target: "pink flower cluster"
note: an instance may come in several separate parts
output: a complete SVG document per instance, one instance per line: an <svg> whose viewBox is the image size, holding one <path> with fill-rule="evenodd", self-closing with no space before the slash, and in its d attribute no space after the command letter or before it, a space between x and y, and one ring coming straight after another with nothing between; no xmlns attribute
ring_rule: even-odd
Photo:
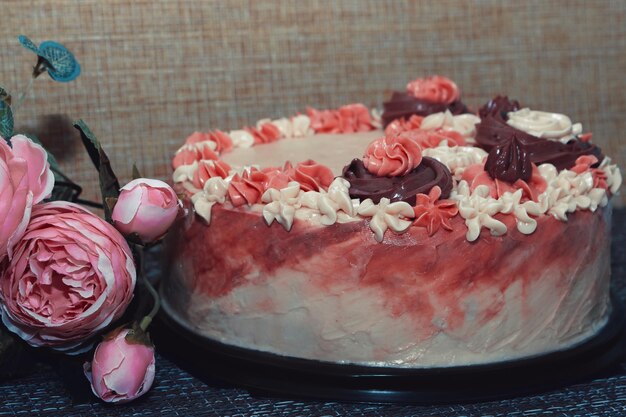
<svg viewBox="0 0 626 417"><path fill-rule="evenodd" d="M115 227L77 204L65 201L43 202L52 192L54 181L45 150L24 136L18 135L11 138L12 148L0 137L0 313L5 326L31 345L49 347L68 353L77 353L89 349L91 339L121 317L132 299L136 281L136 270L132 252L123 235L148 244L162 237L174 221L180 209L178 197L169 185L157 180L135 179L122 188L112 214ZM154 349L144 343L131 343L123 337L130 331L126 329L99 345L87 374L95 394L107 402L124 402L140 396L149 389L154 378ZM178 156L176 163L184 164L197 158L210 159L218 152L233 146L229 138L220 132L193 135ZM218 162L212 165L204 164L196 180L201 183L213 175L222 175L229 170Z"/></svg>

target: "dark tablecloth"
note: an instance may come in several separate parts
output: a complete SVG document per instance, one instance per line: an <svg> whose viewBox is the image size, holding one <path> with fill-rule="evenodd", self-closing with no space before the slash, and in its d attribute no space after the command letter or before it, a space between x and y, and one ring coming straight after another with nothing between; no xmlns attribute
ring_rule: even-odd
<svg viewBox="0 0 626 417"><path fill-rule="evenodd" d="M217 383L203 382L178 367L165 357L158 356L155 384L150 392L141 399L126 405L110 406L99 401L86 392L86 382L77 389L68 384L67 365L61 365L50 359L34 364L30 370L20 377L0 382L0 416L49 416L53 415L72 416L103 416L114 415L147 416L347 416L509 416L517 417L536 416L626 416L626 353L622 363L593 380L537 395L484 403L435 406L378 405L268 399L251 397L245 390L224 387ZM614 292L622 299L626 301L626 209L614 210L613 225L612 266ZM70 370L75 379L76 370Z"/></svg>

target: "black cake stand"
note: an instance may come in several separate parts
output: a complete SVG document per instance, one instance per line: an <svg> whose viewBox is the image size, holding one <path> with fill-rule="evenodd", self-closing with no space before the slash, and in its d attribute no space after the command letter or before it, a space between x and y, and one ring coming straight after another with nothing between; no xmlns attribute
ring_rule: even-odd
<svg viewBox="0 0 626 417"><path fill-rule="evenodd" d="M205 381L213 382L217 379L234 386L246 388L252 395L288 398L346 401L351 402L381 402L431 404L471 402L499 399L536 393L572 384L610 371L624 355L626 343L624 308L618 297L612 297L612 312L608 322L596 336L570 349L525 359L471 366L413 369L339 364L288 357L227 345L191 332L170 314L166 304L159 316L159 324L153 331L158 350L193 375Z"/></svg>

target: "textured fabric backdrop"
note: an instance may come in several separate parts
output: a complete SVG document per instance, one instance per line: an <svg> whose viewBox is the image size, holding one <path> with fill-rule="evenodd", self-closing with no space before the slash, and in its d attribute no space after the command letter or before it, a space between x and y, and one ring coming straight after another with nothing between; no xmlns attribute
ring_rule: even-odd
<svg viewBox="0 0 626 417"><path fill-rule="evenodd" d="M622 165L626 166L625 122L626 104L626 1L439 1L289 1L55 0L39 1L3 0L0 30L0 84L14 92L25 86L35 57L17 44L16 36L22 32L37 42L49 39L64 43L80 60L84 74L71 84L58 84L44 76L38 79L26 105L16 113L17 130L35 133L53 150L69 175L87 188L87 197L96 198L96 176L69 124L74 118L86 119L109 153L122 181L128 181L134 161L145 176L170 178L169 158L190 132L212 128L231 129L254 123L260 118L292 114L308 105L324 109L352 102L378 106L392 89L401 89L415 76L439 73L453 78L463 89L465 101L475 108L497 93L505 93L534 108L566 113L594 133L594 140Z"/></svg>

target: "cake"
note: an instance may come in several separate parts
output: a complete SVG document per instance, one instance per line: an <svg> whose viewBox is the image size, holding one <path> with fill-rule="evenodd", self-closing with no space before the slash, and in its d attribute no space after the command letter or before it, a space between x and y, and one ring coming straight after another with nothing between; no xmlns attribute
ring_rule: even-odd
<svg viewBox="0 0 626 417"><path fill-rule="evenodd" d="M532 110L504 97L495 97L473 115L463 103L457 86L446 77L436 76L409 82L405 92L394 93L381 112L356 103L333 110L312 109L289 118L260 120L255 126L227 132L193 133L173 157L174 181L187 198L190 214L168 243L169 267L163 287L164 306L177 322L199 335L229 345L273 354L332 363L415 368L459 366L517 360L571 348L593 338L606 324L610 311L610 198L621 186L620 170L591 142L591 135L563 114Z"/></svg>

